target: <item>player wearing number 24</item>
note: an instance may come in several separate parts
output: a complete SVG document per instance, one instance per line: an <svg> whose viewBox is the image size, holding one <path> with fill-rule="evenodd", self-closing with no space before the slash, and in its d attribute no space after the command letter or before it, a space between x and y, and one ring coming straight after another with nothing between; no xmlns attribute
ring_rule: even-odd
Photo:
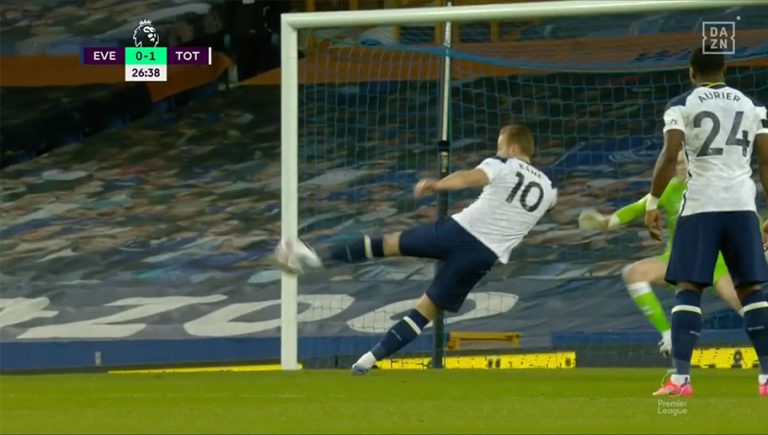
<svg viewBox="0 0 768 435"><path fill-rule="evenodd" d="M474 169L457 171L440 180L424 179L415 184L414 194L417 198L438 192L455 191L470 188L484 188L477 200L460 212L431 224L420 225L405 231L378 236L360 235L350 242L322 248L318 253L300 240L282 240L275 251L275 257L280 264L293 271L300 272L305 267L319 267L325 261L354 263L383 257L404 256L444 260L443 265L428 288L416 303L415 308L389 330L378 344L362 356L352 367L352 374L365 374L380 360L393 354L415 339L427 325L442 310L457 312L472 289L497 261L507 264L511 252L547 211L556 205L557 193L548 177L529 164L535 148L532 132L523 124L511 124L501 129L497 142L497 156L486 159Z"/></svg>
<svg viewBox="0 0 768 435"><path fill-rule="evenodd" d="M688 182L674 236L665 279L677 287L671 333L675 374L655 395L692 395L690 372L692 352L702 329L701 291L711 285L718 252L722 253L741 303L745 326L760 361L759 393L768 397L768 303L760 285L768 280L768 267L763 253L768 235L768 223L761 234L755 201L756 189L752 179L751 158L753 147L757 150L760 177L764 190L768 193L768 118L763 105L736 89L725 85L725 60L723 54L705 54L700 47L691 56L689 70L694 89L670 101L664 114L664 146L656 164L650 193L646 203L645 222L652 238L661 241L661 219L658 207L659 199L674 173L678 153L683 150L687 162Z"/></svg>

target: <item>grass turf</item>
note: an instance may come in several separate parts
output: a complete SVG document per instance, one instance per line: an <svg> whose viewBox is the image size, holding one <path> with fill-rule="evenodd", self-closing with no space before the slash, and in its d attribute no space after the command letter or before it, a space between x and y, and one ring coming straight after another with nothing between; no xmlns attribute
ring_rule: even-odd
<svg viewBox="0 0 768 435"><path fill-rule="evenodd" d="M700 370L693 373L697 395L689 399L655 398L649 394L658 386L662 372L656 369L576 369L572 370L377 371L365 377L353 377L345 371L329 370L325 371L135 375L86 374L76 375L0 376L0 433L73 433L116 432L127 433L234 433L640 433L767 433L768 401L757 396L756 370ZM676 408L686 413L676 416L662 412Z"/></svg>

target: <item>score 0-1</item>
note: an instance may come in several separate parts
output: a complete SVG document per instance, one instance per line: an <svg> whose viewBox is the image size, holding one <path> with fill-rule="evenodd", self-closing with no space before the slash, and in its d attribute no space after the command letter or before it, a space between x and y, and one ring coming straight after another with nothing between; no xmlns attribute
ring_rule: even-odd
<svg viewBox="0 0 768 435"><path fill-rule="evenodd" d="M153 49L136 49L135 56L137 61L141 62L142 61L146 59L143 58L148 58L145 60L151 61L149 62L154 62L158 61L155 56L155 50Z"/></svg>
<svg viewBox="0 0 768 435"><path fill-rule="evenodd" d="M153 66L166 65L167 61L167 53L165 47L125 47L125 63L128 65L151 65Z"/></svg>

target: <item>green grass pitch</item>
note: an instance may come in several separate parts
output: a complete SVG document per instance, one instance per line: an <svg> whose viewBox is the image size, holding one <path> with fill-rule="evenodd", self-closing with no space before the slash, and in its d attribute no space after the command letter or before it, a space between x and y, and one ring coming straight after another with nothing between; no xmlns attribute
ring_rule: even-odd
<svg viewBox="0 0 768 435"><path fill-rule="evenodd" d="M339 370L282 372L165 374L157 375L127 375L99 374L20 376L0 376L0 433L314 433L747 433L768 433L768 401L757 395L756 370L698 370L693 373L696 396L686 399L656 398L649 395L659 384L662 371L655 369L575 369L571 370L378 371L361 378Z"/></svg>

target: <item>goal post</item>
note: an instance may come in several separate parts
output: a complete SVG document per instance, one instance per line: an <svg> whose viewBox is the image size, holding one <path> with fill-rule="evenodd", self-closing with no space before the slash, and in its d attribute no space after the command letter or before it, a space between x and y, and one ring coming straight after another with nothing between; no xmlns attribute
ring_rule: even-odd
<svg viewBox="0 0 768 435"><path fill-rule="evenodd" d="M298 115L298 28L293 26L284 14L281 23L281 238L286 239L296 239L298 235L298 144L299 130ZM284 370L298 370L298 303L297 299L298 287L297 275L283 272L281 278L281 312L280 345L281 365Z"/></svg>
<svg viewBox="0 0 768 435"><path fill-rule="evenodd" d="M704 2L700 0L596 0L586 1L570 0L533 3L521 3L468 6L435 7L365 11L322 12L282 14L281 22L281 237L293 239L299 237L299 135L300 125L299 96L299 32L303 30L373 26L392 26L493 21L511 22L531 19L624 14L666 11L697 10L765 4L762 0L714 0ZM280 331L282 368L286 370L298 370L298 281L297 276L283 272L281 279L281 316Z"/></svg>
<svg viewBox="0 0 768 435"><path fill-rule="evenodd" d="M440 104L440 132L437 149L438 157L438 177L443 178L449 174L451 166L451 158L449 137L451 97L451 55L444 55L442 60L443 64L440 87L441 87ZM434 333L432 360L431 367L436 368L443 368L444 352L445 316L441 310L433 321ZM437 195L437 218L441 219L447 215L449 210L449 193L440 191ZM448 21L443 24L443 47L447 52L452 48L452 23ZM447 0L444 7L453 7L452 0ZM436 273L444 266L443 262L439 262Z"/></svg>

